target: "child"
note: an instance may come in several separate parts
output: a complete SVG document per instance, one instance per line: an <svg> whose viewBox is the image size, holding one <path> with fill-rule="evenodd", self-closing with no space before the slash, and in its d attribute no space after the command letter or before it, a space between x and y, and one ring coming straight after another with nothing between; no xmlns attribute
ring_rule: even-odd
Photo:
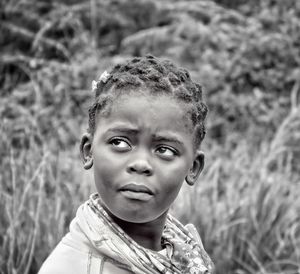
<svg viewBox="0 0 300 274"><path fill-rule="evenodd" d="M204 122L208 109L202 100L201 86L192 81L188 72L178 68L169 61L162 61L150 55L142 58L135 58L123 65L116 65L110 73L104 72L98 81L93 81L93 90L95 94L95 102L89 110L89 128L82 138L80 147L84 168L89 170L93 165L93 170L97 193L92 195L88 201L79 207L75 219L71 222L70 231L62 240L44 263L39 273L44 274L62 273L67 274L100 273L170 273L213 273L213 265L202 245L199 235L193 225L184 226L167 212L175 199L184 181L191 185L195 183L204 166L204 156L199 147L205 135Z"/></svg>

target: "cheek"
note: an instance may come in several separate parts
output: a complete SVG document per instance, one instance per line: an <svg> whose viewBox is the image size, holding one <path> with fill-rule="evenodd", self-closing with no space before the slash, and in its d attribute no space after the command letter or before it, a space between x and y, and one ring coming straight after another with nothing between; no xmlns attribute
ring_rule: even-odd
<svg viewBox="0 0 300 274"><path fill-rule="evenodd" d="M181 180L176 182L171 182L164 187L164 192L167 193L167 197L166 200L173 202L177 196L180 190L183 183L183 179L181 182Z"/></svg>
<svg viewBox="0 0 300 274"><path fill-rule="evenodd" d="M164 211L170 208L170 207L173 203L177 197L183 183L183 181L179 181L175 182L174 181L172 182L165 182L164 186L161 190L161 194L159 201L160 206L160 210Z"/></svg>
<svg viewBox="0 0 300 274"><path fill-rule="evenodd" d="M165 166L161 165L160 166L161 173L165 180L177 182L179 181L183 181L187 174L189 169L189 164L187 160L188 159L183 158L185 159L178 160L172 164L166 164Z"/></svg>
<svg viewBox="0 0 300 274"><path fill-rule="evenodd" d="M187 174L188 168L187 162L183 162L179 165L174 165L170 166L162 167L160 176L161 180L162 189L167 193L168 193L167 199L175 199L184 181Z"/></svg>
<svg viewBox="0 0 300 274"><path fill-rule="evenodd" d="M94 173L95 181L96 185L103 184L107 184L107 182L111 177L112 173L110 168L107 168L109 167L105 165L95 166L94 164Z"/></svg>
<svg viewBox="0 0 300 274"><path fill-rule="evenodd" d="M170 197L177 193L180 189L184 181L184 177L180 176L172 176L165 178L166 179L161 182L163 191L167 193Z"/></svg>
<svg viewBox="0 0 300 274"><path fill-rule="evenodd" d="M110 155L104 150L102 150L102 151L94 153L94 171L95 181L96 185L103 184L108 184L111 180L113 176L116 172L115 172L119 167L117 162L115 158L115 160L110 157L107 157Z"/></svg>

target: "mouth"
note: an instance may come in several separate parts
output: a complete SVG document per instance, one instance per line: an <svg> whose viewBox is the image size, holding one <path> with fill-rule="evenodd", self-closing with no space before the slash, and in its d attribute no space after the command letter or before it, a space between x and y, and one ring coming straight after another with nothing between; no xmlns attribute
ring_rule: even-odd
<svg viewBox="0 0 300 274"><path fill-rule="evenodd" d="M127 184L121 187L119 190L126 198L136 200L147 201L151 199L154 194L152 190L144 185L133 183L129 183L131 184Z"/></svg>

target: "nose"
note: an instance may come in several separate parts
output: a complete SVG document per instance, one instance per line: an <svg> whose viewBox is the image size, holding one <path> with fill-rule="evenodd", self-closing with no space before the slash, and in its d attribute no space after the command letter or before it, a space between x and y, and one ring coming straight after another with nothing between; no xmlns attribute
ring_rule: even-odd
<svg viewBox="0 0 300 274"><path fill-rule="evenodd" d="M137 155L136 156L131 162L130 161L127 167L127 172L130 173L134 173L142 175L151 176L153 173L153 169L149 161L146 157L147 156Z"/></svg>

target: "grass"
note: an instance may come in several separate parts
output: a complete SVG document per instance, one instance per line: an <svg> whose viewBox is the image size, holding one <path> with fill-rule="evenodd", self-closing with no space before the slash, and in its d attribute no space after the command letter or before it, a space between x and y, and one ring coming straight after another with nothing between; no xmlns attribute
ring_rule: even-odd
<svg viewBox="0 0 300 274"><path fill-rule="evenodd" d="M91 173L83 170L78 151L79 140L87 125L87 110L93 96L89 92L91 80L109 67L133 54L150 51L159 56L169 57L192 70L192 75L205 83L210 111L208 119L208 135L203 145L207 165L197 184L192 188L185 185L172 209L173 213L185 223L190 222L197 226L207 250L216 264L217 273L228 274L256 273L265 274L300 274L300 158L299 37L299 6L292 0L268 8L268 1L259 0L261 13L247 11L248 6L241 1L245 13L234 12L209 1L163 2L157 5L145 0L138 3L129 1L109 2L68 0L44 2L7 0L0 4L1 16L1 30L5 35L5 41L0 39L0 84L1 88L0 113L0 274L36 274L43 261L66 232L79 204L86 200L94 189ZM97 8L102 20L90 14L92 6ZM168 13L163 22L159 18L161 13ZM215 1L228 5L227 1Z"/></svg>
<svg viewBox="0 0 300 274"><path fill-rule="evenodd" d="M207 161L205 171L195 188L185 187L173 208L172 212L184 222L193 222L201 233L204 244L216 263L218 273L260 273L264 274L279 273L299 273L300 265L300 208L299 178L293 171L294 167L293 162L289 160L289 153L283 139L275 135L272 143L262 144L260 148L252 148L243 140L232 152L223 147L206 148ZM36 144L36 140L30 136L26 149L17 149L9 143L10 139L6 136L6 156L2 162L1 183L1 269L2 273L35 273L44 259L65 233L78 205L87 198L93 190L90 174L86 174L81 167L77 146L69 151L51 152L45 144ZM291 124L299 113L299 108L279 126L278 134ZM278 153L286 154L285 162L279 157Z"/></svg>
<svg viewBox="0 0 300 274"><path fill-rule="evenodd" d="M9 149L8 161L5 165L8 169L2 173L2 178L5 183L1 185L1 226L1 271L4 273L36 273L41 263L51 250L62 237L65 233L68 226L75 213L75 211L80 202L88 198L92 191L90 186L82 178L78 161L71 160L78 156L67 153L54 154L46 149L40 150L40 147L30 146L30 151L28 150L18 153L11 146ZM81 181L77 180L81 177Z"/></svg>
<svg viewBox="0 0 300 274"><path fill-rule="evenodd" d="M293 156L298 150L295 140L299 137L300 107L292 109L290 113L282 122L270 143L262 143L260 147L252 147L247 141L241 141L233 151L227 151L228 148L214 146L212 151L208 150L208 161L204 174L195 189L185 189L177 201L174 211L184 222L191 222L196 224L203 237L204 243L216 263L218 273L300 273L300 208L298 167Z"/></svg>

